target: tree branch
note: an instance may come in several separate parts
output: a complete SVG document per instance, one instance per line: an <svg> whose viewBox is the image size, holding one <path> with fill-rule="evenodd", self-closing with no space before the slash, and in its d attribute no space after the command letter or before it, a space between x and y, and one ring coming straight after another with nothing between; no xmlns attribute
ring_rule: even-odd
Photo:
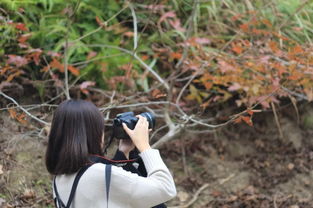
<svg viewBox="0 0 313 208"><path fill-rule="evenodd" d="M11 101L16 105L26 114L33 119L45 125L50 125L50 124L38 118L30 113L24 108L17 103L12 97L10 97L1 91L0 90L0 95L1 95L7 99Z"/></svg>

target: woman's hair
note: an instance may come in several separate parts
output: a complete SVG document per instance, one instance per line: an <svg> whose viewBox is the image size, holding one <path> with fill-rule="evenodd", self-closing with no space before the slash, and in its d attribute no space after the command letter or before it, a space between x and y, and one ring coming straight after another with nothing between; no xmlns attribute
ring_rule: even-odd
<svg viewBox="0 0 313 208"><path fill-rule="evenodd" d="M102 150L101 149L102 138L104 131L104 120L100 112L96 106L90 102L81 100L68 100L61 103L56 110L53 117L46 155L46 166L48 171L52 174L68 174L76 172L89 161L88 158L91 154L101 154Z"/></svg>

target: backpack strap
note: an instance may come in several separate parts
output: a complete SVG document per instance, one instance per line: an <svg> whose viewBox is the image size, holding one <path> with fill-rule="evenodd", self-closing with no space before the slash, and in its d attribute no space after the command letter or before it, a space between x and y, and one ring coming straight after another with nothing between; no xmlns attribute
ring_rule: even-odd
<svg viewBox="0 0 313 208"><path fill-rule="evenodd" d="M105 169L105 173L106 189L107 204L107 208L110 206L108 206L109 204L109 195L110 187L111 179L112 165L108 164L107 163Z"/></svg>
<svg viewBox="0 0 313 208"><path fill-rule="evenodd" d="M54 200L55 202L56 207L61 208L70 208L70 206L74 198L75 194L79 181L81 177L88 168L94 164L89 164L81 168L75 177L71 190L69 198L66 207L65 205L61 199L57 190L56 181L56 177L54 177L54 182L53 180L54 186L55 196L56 196ZM106 190L107 204L107 208L108 208L109 200L109 195L111 179L112 165L110 164L106 164L105 171Z"/></svg>
<svg viewBox="0 0 313 208"><path fill-rule="evenodd" d="M54 201L55 205L55 207L61 208L65 208L65 205L61 199L59 195L57 189L56 184L55 180L56 182L56 175L53 180L53 183L55 195Z"/></svg>
<svg viewBox="0 0 313 208"><path fill-rule="evenodd" d="M78 184L79 181L81 177L84 173L91 165L87 165L83 167L82 167L77 174L74 180L70 194L67 205L66 204L66 208L70 208L70 206L73 200Z"/></svg>

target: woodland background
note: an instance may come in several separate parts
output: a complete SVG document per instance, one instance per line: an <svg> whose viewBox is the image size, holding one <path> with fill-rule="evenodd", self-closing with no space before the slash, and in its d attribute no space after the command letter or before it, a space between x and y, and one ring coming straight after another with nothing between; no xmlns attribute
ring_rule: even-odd
<svg viewBox="0 0 313 208"><path fill-rule="evenodd" d="M117 113L131 111L137 112L152 111L157 117L157 126L150 137L153 146L160 149L164 158L174 175L179 195L167 205L171 207L313 207L313 59L313 1L309 0L151 0L124 1L120 0L93 1L89 0L0 0L0 198L0 207L53 207L50 178L44 166L44 153L52 113L59 103L68 98L79 98L92 101L99 107L106 121L108 136L112 120Z"/></svg>

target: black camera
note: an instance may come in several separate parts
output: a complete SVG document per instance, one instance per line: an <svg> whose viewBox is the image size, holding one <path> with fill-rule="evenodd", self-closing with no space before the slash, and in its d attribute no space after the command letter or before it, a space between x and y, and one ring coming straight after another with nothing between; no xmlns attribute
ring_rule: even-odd
<svg viewBox="0 0 313 208"><path fill-rule="evenodd" d="M135 127L139 118L135 117L134 113L132 112L126 112L117 115L113 122L113 136L118 139L130 139L129 135L125 132L123 128L122 123L124 123L126 124L128 128L133 130ZM140 115L146 118L149 124L149 129L154 129L155 125L155 117L152 113L148 112L143 112L145 113L141 113Z"/></svg>

